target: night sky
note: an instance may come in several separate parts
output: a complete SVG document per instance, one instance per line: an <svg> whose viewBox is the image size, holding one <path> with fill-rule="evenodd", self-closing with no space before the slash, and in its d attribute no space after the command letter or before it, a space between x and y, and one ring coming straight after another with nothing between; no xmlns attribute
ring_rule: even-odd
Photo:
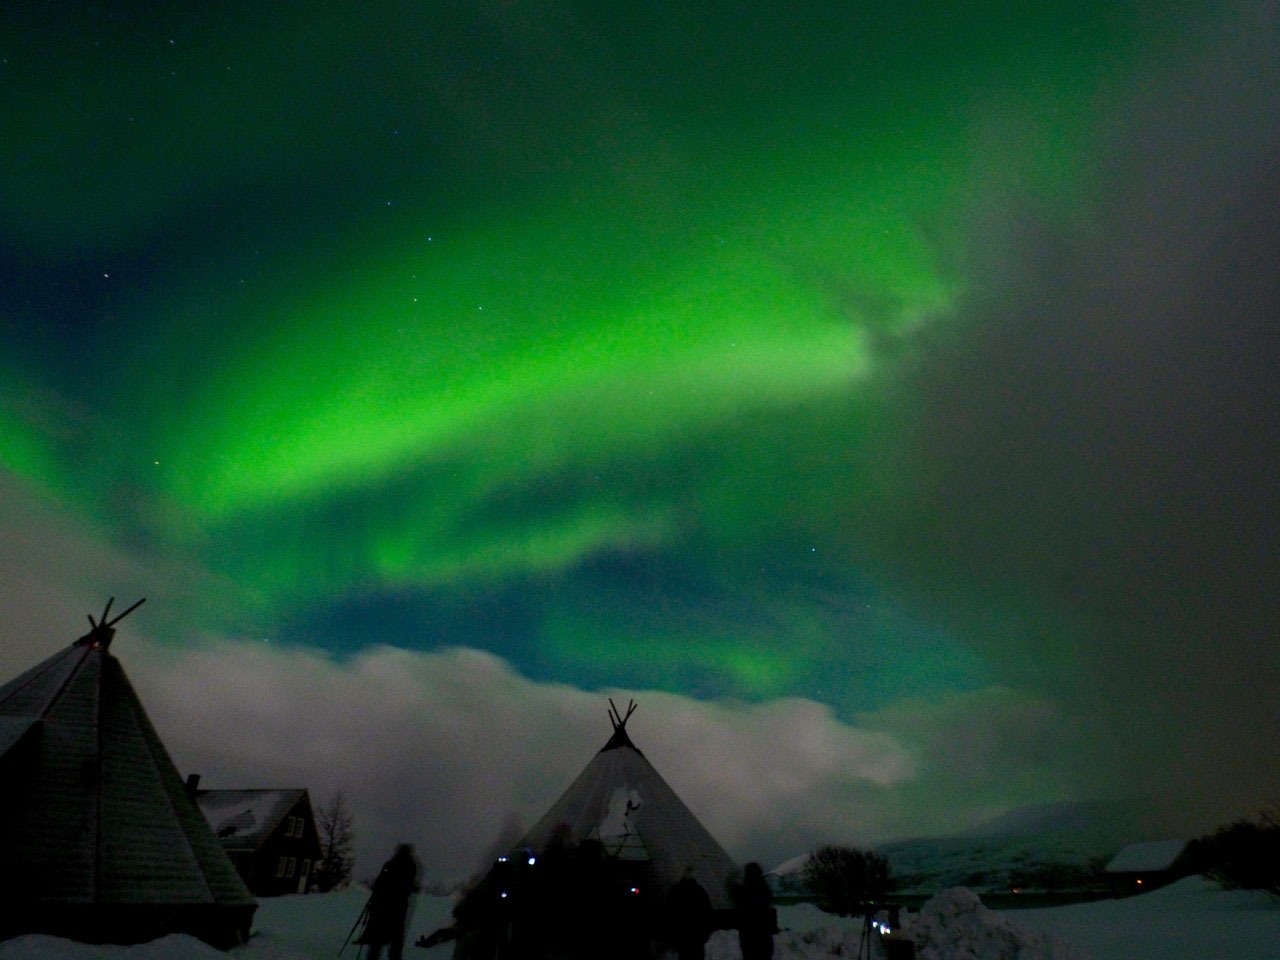
<svg viewBox="0 0 1280 960"><path fill-rule="evenodd" d="M1162 827L1199 830L1280 797L1278 620L1280 572L1280 14L1272 3L788 3L55 3L15 0L0 11L0 674L6 679L78 636L110 595L149 602L122 625L116 648L179 765L214 786L304 786L351 797L369 864L407 838L439 876L472 870L503 828L533 821L607 737L606 696L638 699L632 737L735 856L782 859L819 842L866 842L966 828L1023 803L1141 796Z"/></svg>

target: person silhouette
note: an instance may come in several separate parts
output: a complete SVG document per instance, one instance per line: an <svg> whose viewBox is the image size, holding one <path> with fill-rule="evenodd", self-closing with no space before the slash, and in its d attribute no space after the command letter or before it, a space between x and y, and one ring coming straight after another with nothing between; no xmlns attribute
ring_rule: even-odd
<svg viewBox="0 0 1280 960"><path fill-rule="evenodd" d="M419 890L418 881L419 866L412 844L400 844L381 870L373 885L368 907L368 919L358 942L368 946L367 960L379 960L383 947L387 948L389 960L401 960L412 895Z"/></svg>
<svg viewBox="0 0 1280 960"><path fill-rule="evenodd" d="M712 908L710 899L706 891L693 876L691 868L687 868L684 874L671 890L667 900L668 929L671 945L675 947L679 960L703 960L705 953L705 945L712 929Z"/></svg>
<svg viewBox="0 0 1280 960"><path fill-rule="evenodd" d="M736 916L742 960L771 960L773 953L773 937L777 930L777 915L772 903L772 893L764 877L762 869L758 863L753 862L745 865L743 882L736 889Z"/></svg>

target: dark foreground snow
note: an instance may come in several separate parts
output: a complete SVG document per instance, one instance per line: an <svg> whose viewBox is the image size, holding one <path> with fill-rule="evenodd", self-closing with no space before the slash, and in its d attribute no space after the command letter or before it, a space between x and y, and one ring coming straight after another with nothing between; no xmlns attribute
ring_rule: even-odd
<svg viewBox="0 0 1280 960"><path fill-rule="evenodd" d="M919 960L1280 960L1280 902L1255 891L1224 891L1202 879L1192 878L1143 896L1048 909L993 912L985 909L968 890L944 891L919 913L908 916L905 926L917 943ZM0 943L1 960L333 960L368 896L362 891L262 899L251 942L225 955L190 937L173 936L134 947L88 946L50 937L25 936ZM859 921L831 917L806 904L780 908L780 924L787 929L776 939L776 960L811 960L858 957ZM412 926L413 938L448 923L451 904L446 898L420 897ZM707 948L707 960L738 960L735 935L725 932L716 934ZM449 960L451 944L427 950L407 946L405 960ZM348 946L342 956L355 960L355 948Z"/></svg>

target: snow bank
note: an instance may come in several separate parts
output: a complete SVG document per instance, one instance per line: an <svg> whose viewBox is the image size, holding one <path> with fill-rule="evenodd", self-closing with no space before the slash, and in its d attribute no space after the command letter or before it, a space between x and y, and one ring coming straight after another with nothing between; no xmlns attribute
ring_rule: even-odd
<svg viewBox="0 0 1280 960"><path fill-rule="evenodd" d="M1026 931L1006 914L999 914L985 907L976 894L966 888L953 888L939 893L930 899L917 914L904 917L903 933L915 942L917 960L952 960L959 957L968 960L1086 960L1084 955L1049 935Z"/></svg>
<svg viewBox="0 0 1280 960"><path fill-rule="evenodd" d="M1090 960L1087 956L1050 934L1026 930L1008 916L984 908L976 894L962 887L940 893L927 902L919 913L902 915L902 932L915 941L917 960ZM824 960L837 957L846 960L858 957L863 928L863 919L833 917L808 904L780 908L779 923L785 929L775 937L775 960ZM722 931L711 938L706 953L707 960L740 960L736 934ZM871 960L882 960L884 953L877 938L872 938Z"/></svg>
<svg viewBox="0 0 1280 960"><path fill-rule="evenodd" d="M775 938L775 960L805 960L830 957L856 958L863 927L863 918L841 918L825 913L811 904L798 904L779 908L779 925L783 929ZM740 956L735 939L734 952L726 957L730 960L737 960Z"/></svg>
<svg viewBox="0 0 1280 960"><path fill-rule="evenodd" d="M132 946L104 945L88 945L46 935L27 935L0 942L0 960L227 960L226 954L192 937L184 935L172 935L148 943Z"/></svg>
<svg viewBox="0 0 1280 960"><path fill-rule="evenodd" d="M782 930L775 938L774 960L813 960L830 957L856 958L862 927L861 919L839 917L827 914L810 904L798 904L779 908L779 924ZM736 931L718 931L709 940L705 954L706 960L741 960Z"/></svg>

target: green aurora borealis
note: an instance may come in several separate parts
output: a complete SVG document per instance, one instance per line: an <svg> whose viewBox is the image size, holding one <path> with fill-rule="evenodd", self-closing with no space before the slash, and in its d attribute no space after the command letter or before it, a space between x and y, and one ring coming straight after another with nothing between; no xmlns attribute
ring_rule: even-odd
<svg viewBox="0 0 1280 960"><path fill-rule="evenodd" d="M0 253L6 292L0 305L0 467L113 543L159 567L199 571L200 601L162 595L169 641L203 630L353 653L372 643L487 648L530 676L590 687L652 687L707 698L813 697L844 717L996 687L1062 697L1065 723L1090 741L1097 651L1163 629L1163 615L1129 604L1141 586L1108 580L1129 554L1096 538L1115 528L1160 540L1163 454L1155 456L1151 517L1127 515L1126 474L1101 467L1102 445L1064 459L1063 447L1093 424L1090 323L1062 323L1062 292L1026 292L1060 260L1087 264L1115 210L1131 105L1166 59L1196 50L1210 7L1173 22L1139 4L805 3L795 5L519 3L326 5L20 4L4 11ZM1040 302L1058 324L1040 345L1021 309ZM1014 786L1030 799L1061 789L1060 778ZM1125 447L1129 408L1121 406L1115 448ZM1045 374L1060 359L1085 379ZM199 607L197 631L179 612Z"/></svg>

